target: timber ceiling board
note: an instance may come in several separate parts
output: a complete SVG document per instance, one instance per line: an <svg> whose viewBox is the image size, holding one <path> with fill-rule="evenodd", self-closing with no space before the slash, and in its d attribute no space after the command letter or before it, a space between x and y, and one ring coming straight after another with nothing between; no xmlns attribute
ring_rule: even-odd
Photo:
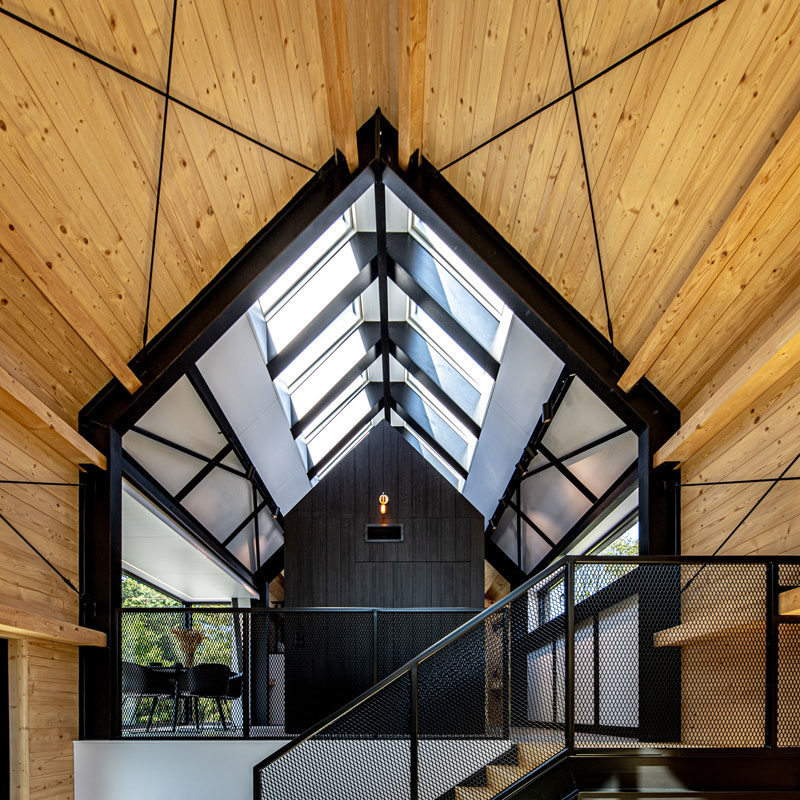
<svg viewBox="0 0 800 800"><path fill-rule="evenodd" d="M576 85L594 76L614 63L710 4L710 0L687 0L660 2L653 0L564 0L564 15L571 62Z"/></svg>
<svg viewBox="0 0 800 800"><path fill-rule="evenodd" d="M6 16L0 19L0 207L30 245L97 320L120 352L129 357L139 349L146 293L160 129L160 102L154 93L92 62Z"/></svg>
<svg viewBox="0 0 800 800"><path fill-rule="evenodd" d="M170 89L173 96L283 153L314 168L321 166L332 153L332 137L327 105L317 15L304 4L285 0L243 0L237 3L225 3L221 0L179 0L176 22L174 58ZM294 184L294 192L302 185Z"/></svg>
<svg viewBox="0 0 800 800"><path fill-rule="evenodd" d="M73 426L77 424L77 415L80 408L87 403L98 386L102 386L111 375L86 345L55 310L5 251L0 247L0 365Z"/></svg>
<svg viewBox="0 0 800 800"><path fill-rule="evenodd" d="M252 236L258 232L310 177L311 173L174 103L169 109L156 255L153 274L153 297L160 299L165 313L151 317L151 329L154 334L203 288Z"/></svg>
<svg viewBox="0 0 800 800"><path fill-rule="evenodd" d="M102 0L0 0L0 6L47 31L68 41L109 63L160 89L165 88L173 2L169 0L115 0L108 2Z"/></svg>
<svg viewBox="0 0 800 800"><path fill-rule="evenodd" d="M796 43L800 30L800 11L794 3L760 5L757 15L749 3L729 0L577 93L582 120L591 120L586 143L587 161L593 192L601 248L618 347L631 357L679 288L799 108L800 67ZM672 398L677 361L662 359L663 375L651 378ZM591 301L595 313L603 304L599 292Z"/></svg>
<svg viewBox="0 0 800 800"><path fill-rule="evenodd" d="M520 253L569 301L605 334L605 316L601 311L590 316L591 306L578 300L582 297L592 298L601 291L600 276L593 236L577 128L571 100L565 99L442 173Z"/></svg>
<svg viewBox="0 0 800 800"><path fill-rule="evenodd" d="M370 0L345 0L348 37L356 120L359 127L374 114L376 108L380 107L383 115L396 127L398 100L397 71L398 40L397 29L397 0L386 0L381 3Z"/></svg>
<svg viewBox="0 0 800 800"><path fill-rule="evenodd" d="M439 168L531 113L570 88L556 0L516 0L500 3L483 0L473 3L466 0L429 0L427 18L423 154Z"/></svg>

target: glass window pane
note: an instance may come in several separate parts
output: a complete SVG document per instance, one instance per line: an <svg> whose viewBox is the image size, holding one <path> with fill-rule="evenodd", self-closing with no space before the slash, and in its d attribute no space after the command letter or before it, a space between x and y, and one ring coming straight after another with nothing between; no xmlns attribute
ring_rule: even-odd
<svg viewBox="0 0 800 800"><path fill-rule="evenodd" d="M360 419L366 415L370 408L370 404L365 391L361 391L341 408L307 443L309 453L312 463L317 463L355 426Z"/></svg>
<svg viewBox="0 0 800 800"><path fill-rule="evenodd" d="M435 343L451 362L455 366L481 391L485 389L487 382L491 387L492 381L490 377L427 313L414 303L411 303L410 317L426 340L431 344Z"/></svg>
<svg viewBox="0 0 800 800"><path fill-rule="evenodd" d="M275 348L278 353L303 330L358 273L359 269L351 246L346 244L308 278L274 313L268 320L268 328Z"/></svg>
<svg viewBox="0 0 800 800"><path fill-rule="evenodd" d="M339 217L330 228L325 231L298 259L285 270L282 274L260 298L260 305L264 313L269 312L313 266L332 248L352 230L352 224L349 213Z"/></svg>
<svg viewBox="0 0 800 800"><path fill-rule="evenodd" d="M364 355L366 351L360 331L355 331L330 353L294 390L291 395L296 413L299 419L356 364Z"/></svg>
<svg viewBox="0 0 800 800"><path fill-rule="evenodd" d="M360 322L361 318L360 304L355 303L344 311L313 341L302 352L279 376L281 383L287 388L291 387L309 368L355 326Z"/></svg>
<svg viewBox="0 0 800 800"><path fill-rule="evenodd" d="M300 434L304 441L313 437L315 429L325 422L340 406L360 388L366 384L366 378L363 374L355 380L322 410Z"/></svg>

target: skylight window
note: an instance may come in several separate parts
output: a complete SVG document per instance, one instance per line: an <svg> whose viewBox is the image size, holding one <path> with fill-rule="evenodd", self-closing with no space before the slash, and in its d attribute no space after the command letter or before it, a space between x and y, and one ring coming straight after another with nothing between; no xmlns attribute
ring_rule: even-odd
<svg viewBox="0 0 800 800"><path fill-rule="evenodd" d="M288 295L294 286L304 278L306 274L328 254L336 249L355 232L352 217L352 213L349 209L348 212L340 217L292 264L276 279L270 287L261 297L259 302L263 313L267 315L279 301Z"/></svg>
<svg viewBox="0 0 800 800"><path fill-rule="evenodd" d="M280 351L299 334L352 279L358 275L359 268L351 246L346 243L318 268L301 281L267 318L268 329L276 352Z"/></svg>
<svg viewBox="0 0 800 800"><path fill-rule="evenodd" d="M337 411L320 427L313 433L310 439L306 441L310 458L313 463L317 463L329 453L333 447L343 439L347 434L368 412L371 406L368 399L366 391L361 390Z"/></svg>

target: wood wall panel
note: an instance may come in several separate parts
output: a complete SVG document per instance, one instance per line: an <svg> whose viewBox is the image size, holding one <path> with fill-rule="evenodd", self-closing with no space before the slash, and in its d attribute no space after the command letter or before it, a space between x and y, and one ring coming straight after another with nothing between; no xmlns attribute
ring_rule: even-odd
<svg viewBox="0 0 800 800"><path fill-rule="evenodd" d="M136 0L28 0L2 0L1 6L115 66L161 89L165 88L172 12L172 3L168 0L149 0L143 3Z"/></svg>
<svg viewBox="0 0 800 800"><path fill-rule="evenodd" d="M382 422L285 516L285 598L287 607L323 606L430 607L482 607L484 587L483 518L426 460L389 425ZM383 522L404 525L403 543L364 542L366 524ZM377 498L384 490L390 499L384 519L379 512Z"/></svg>

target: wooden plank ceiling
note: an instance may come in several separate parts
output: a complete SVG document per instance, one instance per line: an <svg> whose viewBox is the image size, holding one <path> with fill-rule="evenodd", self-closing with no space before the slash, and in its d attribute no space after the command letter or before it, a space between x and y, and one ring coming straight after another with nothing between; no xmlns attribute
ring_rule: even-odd
<svg viewBox="0 0 800 800"><path fill-rule="evenodd" d="M703 417L717 422L706 428L682 466L684 481L702 482L778 476L800 452L800 370L796 353L762 385L738 379L770 362L768 348L800 303L797 143L783 139L779 183L768 160L800 110L800 8L794 0L561 0L383 0L237 0L0 0L0 314L0 368L73 427L80 408L143 344L177 314L339 147L352 159L353 130L380 108L412 151L418 148L553 286L630 360L647 344L642 372L682 409L685 420L709 407L731 409L746 396L744 411ZM65 486L2 486L0 508L71 580L77 580L77 492ZM77 601L9 529L0 525L0 602L74 622ZM683 490L683 550L710 553L735 529L767 487L763 484L690 487ZM724 552L800 552L798 484L785 482L774 489L725 546ZM77 469L46 436L0 414L0 479L74 481ZM692 299L678 323L661 324L665 310L719 259L726 262Z"/></svg>

